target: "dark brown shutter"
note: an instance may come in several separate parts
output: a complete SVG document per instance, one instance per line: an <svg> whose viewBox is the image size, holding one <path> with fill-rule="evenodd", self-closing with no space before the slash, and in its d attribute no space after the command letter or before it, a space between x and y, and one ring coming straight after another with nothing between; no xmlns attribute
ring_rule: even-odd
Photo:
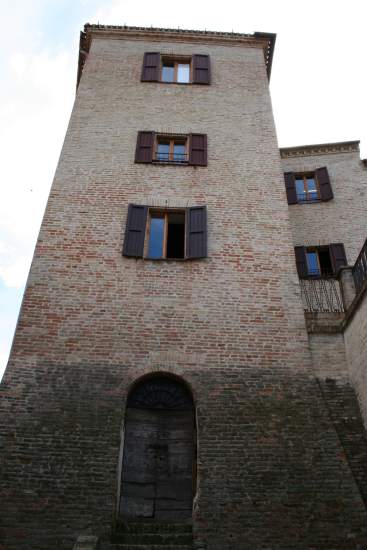
<svg viewBox="0 0 367 550"><path fill-rule="evenodd" d="M295 182L295 176L293 172L286 172L288 173L284 173L285 184L287 197L288 204L295 204L298 202L297 197Z"/></svg>
<svg viewBox="0 0 367 550"><path fill-rule="evenodd" d="M337 275L338 272L340 267L347 265L347 263L344 246L342 243L337 243L335 244L330 244L329 246L330 256L333 268L334 275Z"/></svg>
<svg viewBox="0 0 367 550"><path fill-rule="evenodd" d="M143 257L146 222L147 219L148 207L141 205L129 204L128 211L123 250L123 256Z"/></svg>
<svg viewBox="0 0 367 550"><path fill-rule="evenodd" d="M186 258L201 258L207 256L207 213L206 206L198 206L194 207L186 208Z"/></svg>
<svg viewBox="0 0 367 550"><path fill-rule="evenodd" d="M160 65L160 53L154 52L146 52L144 55L142 71L141 77L141 81L155 81L155 82L159 81Z"/></svg>
<svg viewBox="0 0 367 550"><path fill-rule="evenodd" d="M319 187L321 200L326 201L333 199L333 194L330 182L328 171L326 167L323 167L316 170L315 173L316 177Z"/></svg>
<svg viewBox="0 0 367 550"><path fill-rule="evenodd" d="M193 84L210 84L210 56L206 55L197 54L192 56L193 70Z"/></svg>
<svg viewBox="0 0 367 550"><path fill-rule="evenodd" d="M151 163L153 159L153 153L154 139L155 135L154 132L139 131L138 133L136 149L135 158L135 163Z"/></svg>
<svg viewBox="0 0 367 550"><path fill-rule="evenodd" d="M302 278L307 277L308 273L306 251L305 247L301 246L296 246L294 248L296 260L296 264L299 277Z"/></svg>
<svg viewBox="0 0 367 550"><path fill-rule="evenodd" d="M207 136L204 134L189 134L189 165L206 166L207 164Z"/></svg>

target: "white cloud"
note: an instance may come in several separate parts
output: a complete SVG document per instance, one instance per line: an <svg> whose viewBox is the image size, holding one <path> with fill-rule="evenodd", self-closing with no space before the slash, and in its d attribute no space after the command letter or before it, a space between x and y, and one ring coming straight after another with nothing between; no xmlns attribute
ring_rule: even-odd
<svg viewBox="0 0 367 550"><path fill-rule="evenodd" d="M11 240L10 238L0 243L0 276L4 282L5 285L9 287L20 288L24 285L24 282L28 274L29 266L30 263L29 254L20 252L20 249L25 248L20 244L18 247L10 244Z"/></svg>
<svg viewBox="0 0 367 550"><path fill-rule="evenodd" d="M2 170L3 185L1 191L2 199L0 203L0 241L5 239L12 251L5 260L4 255L0 253L0 274L5 284L21 286L24 282L19 278L22 272L24 277L28 271L32 253L66 128L73 99L73 89L72 82L75 77L74 63L76 56L64 50L52 56L44 50L33 53L20 50L12 53L7 64L8 73L11 83L8 87L11 97L2 90L1 97L0 125L5 130L0 137L0 148L3 153Z"/></svg>

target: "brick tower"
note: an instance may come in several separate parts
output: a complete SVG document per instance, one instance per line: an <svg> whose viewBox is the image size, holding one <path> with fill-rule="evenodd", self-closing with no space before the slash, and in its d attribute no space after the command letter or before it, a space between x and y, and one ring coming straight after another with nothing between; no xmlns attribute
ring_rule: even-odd
<svg viewBox="0 0 367 550"><path fill-rule="evenodd" d="M261 33L243 34L86 25L81 37L77 95L38 240L3 387L2 424L6 444L2 459L3 548L40 550L82 548L157 550L240 550L260 548L357 548L367 544L367 517L363 496L335 427L313 367L293 249L293 240L268 86L275 35Z"/></svg>

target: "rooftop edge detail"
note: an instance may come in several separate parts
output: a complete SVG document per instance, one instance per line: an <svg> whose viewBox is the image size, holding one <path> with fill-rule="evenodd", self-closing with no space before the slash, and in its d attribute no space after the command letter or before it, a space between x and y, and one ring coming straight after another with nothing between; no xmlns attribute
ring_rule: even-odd
<svg viewBox="0 0 367 550"><path fill-rule="evenodd" d="M280 151L281 158L286 158L306 156L311 156L328 154L347 153L354 152L359 154L359 146L360 140L352 141L320 144L304 145L291 147L281 148L279 149Z"/></svg>
<svg viewBox="0 0 367 550"><path fill-rule="evenodd" d="M276 34L270 33L256 32L252 34L248 34L229 32L198 30L143 27L108 25L92 24L86 23L83 30L80 34L79 56L77 80L77 87L78 87L86 58L90 48L92 37L102 36L113 38L126 38L130 37L136 39L144 37L156 39L157 38L176 40L184 40L191 39L195 41L208 42L214 42L224 44L244 44L255 47L262 47L264 52L264 58L268 77L270 80L271 69L275 43L276 38Z"/></svg>

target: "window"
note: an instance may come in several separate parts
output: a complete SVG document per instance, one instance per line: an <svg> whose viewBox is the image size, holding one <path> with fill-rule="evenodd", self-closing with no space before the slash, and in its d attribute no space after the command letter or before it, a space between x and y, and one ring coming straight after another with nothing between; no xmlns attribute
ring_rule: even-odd
<svg viewBox="0 0 367 550"><path fill-rule="evenodd" d="M304 203L320 201L327 201L333 199L333 194L330 182L328 171L326 167L321 167L312 172L298 173L288 172L284 174L287 197L288 204Z"/></svg>
<svg viewBox="0 0 367 550"><path fill-rule="evenodd" d="M161 82L191 83L190 82L191 64L191 60L186 61L182 61L164 60L164 58L162 62L161 75Z"/></svg>
<svg viewBox="0 0 367 550"><path fill-rule="evenodd" d="M173 164L178 165L207 166L207 136L203 134L175 135L163 135L152 132L142 131L138 133L135 157L135 163Z"/></svg>
<svg viewBox="0 0 367 550"><path fill-rule="evenodd" d="M185 255L185 211L171 211L161 212L152 210L149 214L148 229L148 243L147 258L152 259L184 259Z"/></svg>
<svg viewBox="0 0 367 550"><path fill-rule="evenodd" d="M124 243L123 255L138 258L155 259L190 259L206 257L207 253L206 206L198 206L181 209L159 209L142 205L129 204Z"/></svg>
<svg viewBox="0 0 367 550"><path fill-rule="evenodd" d="M153 161L160 162L188 163L188 156L186 151L187 141L187 137L179 137L157 136L156 142L156 146L155 155Z"/></svg>
<svg viewBox="0 0 367 550"><path fill-rule="evenodd" d="M343 243L337 243L326 246L306 247L300 246L295 247L295 251L297 270L300 278L321 278L336 277L340 267L347 265L344 247Z"/></svg>
<svg viewBox="0 0 367 550"><path fill-rule="evenodd" d="M306 248L306 253L308 273L309 276L324 277L329 277L333 275L333 269L330 256L329 247L319 247L314 249L310 248Z"/></svg>
<svg viewBox="0 0 367 550"><path fill-rule="evenodd" d="M319 194L314 174L304 174L295 177L295 183L297 198L297 202L309 202L319 200Z"/></svg>
<svg viewBox="0 0 367 550"><path fill-rule="evenodd" d="M146 82L178 83L181 84L210 84L210 56L202 54L195 54L189 57L175 56L168 56L162 55L158 52L147 52L144 54L141 81Z"/></svg>

